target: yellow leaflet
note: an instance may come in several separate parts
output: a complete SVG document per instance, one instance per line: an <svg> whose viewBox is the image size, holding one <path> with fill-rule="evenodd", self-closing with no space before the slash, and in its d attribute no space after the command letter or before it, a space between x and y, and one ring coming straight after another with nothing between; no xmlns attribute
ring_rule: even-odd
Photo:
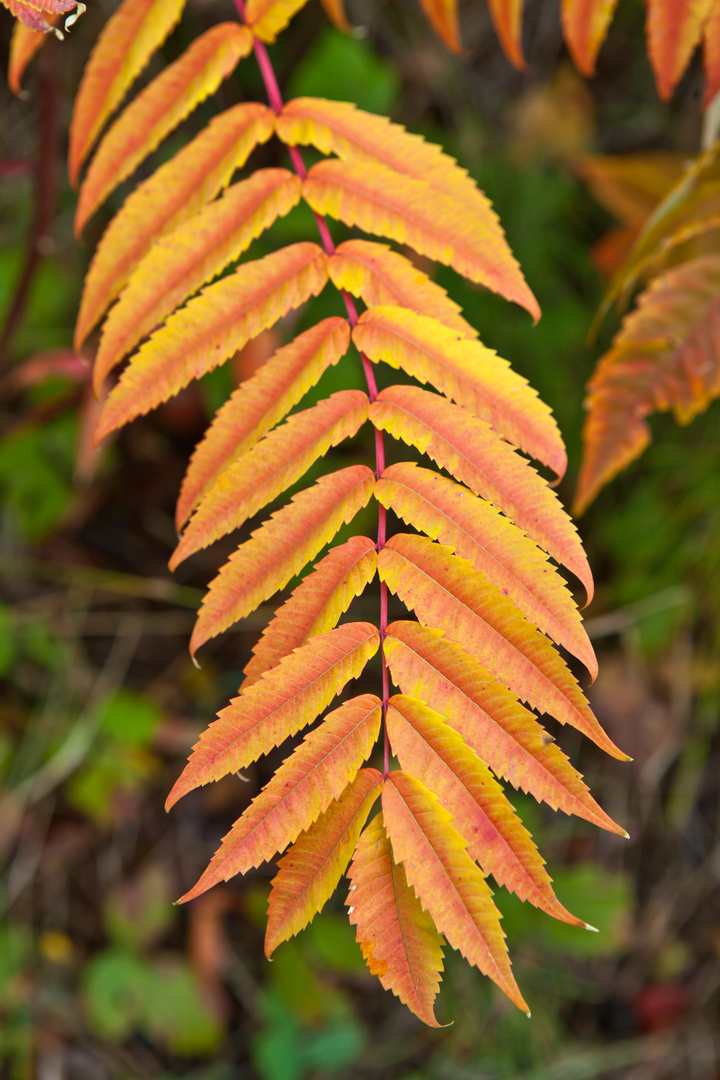
<svg viewBox="0 0 720 1080"><path fill-rule="evenodd" d="M433 1027L440 1026L435 1018L433 1006L439 987L443 963L442 938L409 885L403 867L394 861L381 811L366 828L359 840L348 875L351 883L347 902L350 922L357 927L357 938L370 971L378 975L384 988L390 990L425 1023Z"/></svg>
<svg viewBox="0 0 720 1080"><path fill-rule="evenodd" d="M396 695L390 699L387 723L392 748L402 768L424 784L450 813L455 827L466 842L468 854L479 863L484 872L492 875L498 883L561 921L580 926L586 925L567 911L556 898L550 878L530 834L522 824L491 772L474 751L440 714L415 697Z"/></svg>
<svg viewBox="0 0 720 1080"><path fill-rule="evenodd" d="M278 350L264 366L238 388L218 411L208 431L196 448L184 479L176 511L176 527L180 530L204 494L226 468L285 416L317 382L328 367L336 364L346 353L350 343L350 332L347 320L332 316L304 332L289 344Z"/></svg>
<svg viewBox="0 0 720 1080"><path fill-rule="evenodd" d="M371 470L364 466L353 466L323 477L311 487L299 493L284 507L274 513L231 557L211 584L201 606L190 646L192 655L205 642L245 616L283 587L334 537L342 524L349 522L371 497L375 478Z"/></svg>
<svg viewBox="0 0 720 1080"><path fill-rule="evenodd" d="M695 48L700 40L705 23L715 4L715 0L675 0L671 4L666 0L647 0L647 40L648 52L655 75L658 92L662 100L669 100L688 64Z"/></svg>
<svg viewBox="0 0 720 1080"><path fill-rule="evenodd" d="M450 50L461 54L462 50L459 33L458 16L458 5L457 0L420 0L421 7L435 31Z"/></svg>
<svg viewBox="0 0 720 1080"><path fill-rule="evenodd" d="M296 13L306 4L308 0L247 0L245 12L247 22L255 35L268 44L273 44L277 36L289 23Z"/></svg>
<svg viewBox="0 0 720 1080"><path fill-rule="evenodd" d="M505 54L515 67L521 70L525 68L522 46L522 20L524 0L488 0L488 4L495 28Z"/></svg>
<svg viewBox="0 0 720 1080"><path fill-rule="evenodd" d="M407 308L434 319L465 337L476 338L478 333L462 316L460 307L447 294L444 289L436 284L406 258L385 245L361 240L351 240L340 244L328 262L329 276L338 289L343 289L361 298L368 308L389 305Z"/></svg>
<svg viewBox="0 0 720 1080"><path fill-rule="evenodd" d="M237 528L303 476L314 462L324 456L331 447L354 435L367 418L369 400L366 393L359 390L340 391L309 409L293 415L287 422L270 433L228 468L204 497L170 560L171 570L190 555Z"/></svg>
<svg viewBox="0 0 720 1080"><path fill-rule="evenodd" d="M351 28L345 14L343 0L321 0L322 5L328 18L332 21L336 28L343 32L348 32Z"/></svg>
<svg viewBox="0 0 720 1080"><path fill-rule="evenodd" d="M380 698L367 694L349 700L327 716L319 727L310 733L286 760L224 838L220 847L196 885L180 899L186 903L220 881L244 873L281 852L318 818L355 778L360 767L371 751L379 733L382 710Z"/></svg>
<svg viewBox="0 0 720 1080"><path fill-rule="evenodd" d="M303 196L314 211L342 220L345 224L407 244L423 255L450 266L459 273L525 307L535 318L539 318L539 308L516 267L509 266L505 250L486 223L469 217L466 207L421 181L402 176L383 166L348 161L326 160L313 165L303 185Z"/></svg>
<svg viewBox="0 0 720 1080"><path fill-rule="evenodd" d="M594 679L597 674L597 661L574 601L563 579L536 544L486 500L477 497L469 489L433 472L408 463L398 463L386 469L376 485L375 497L410 525L452 549L456 554L467 559L494 584L513 600L526 617L557 643L582 660Z"/></svg>
<svg viewBox="0 0 720 1080"><path fill-rule="evenodd" d="M87 336L126 283L133 269L148 251L153 241L186 220L227 185L234 171L242 166L256 145L267 141L274 131L274 113L264 105L244 104L230 109L214 118L201 133L130 194L106 230L97 248L85 280L74 340L74 349L79 352Z"/></svg>
<svg viewBox="0 0 720 1080"><path fill-rule="evenodd" d="M561 16L565 41L576 65L583 74L591 78L595 73L595 61L600 48L605 38L618 0L561 0Z"/></svg>
<svg viewBox="0 0 720 1080"><path fill-rule="evenodd" d="M628 835L606 815L592 797L582 779L532 713L475 658L439 630L428 628L416 622L398 621L389 626L383 648L394 681L405 694L426 702L455 729L496 774L554 809L579 816L605 829L621 835Z"/></svg>
<svg viewBox="0 0 720 1080"><path fill-rule="evenodd" d="M317 245L307 242L292 245L256 261L242 264L228 277L206 287L184 307L174 313L133 356L105 403L95 434L97 440L136 417L147 413L190 383L222 363L254 337L287 313L321 291L327 281L326 256Z"/></svg>
<svg viewBox="0 0 720 1080"><path fill-rule="evenodd" d="M311 639L229 704L203 733L194 748L187 766L173 788L166 803L167 809L191 790L244 768L314 721L348 682L358 676L379 647L379 633L369 623L349 623Z"/></svg>
<svg viewBox="0 0 720 1080"><path fill-rule="evenodd" d="M221 198L203 207L192 217L155 243L134 271L130 280L105 322L94 369L94 383L97 390L108 374L133 347L179 305L243 253L255 239L279 217L286 215L300 200L300 180L284 169L265 169L228 188Z"/></svg>
<svg viewBox="0 0 720 1080"><path fill-rule="evenodd" d="M20 20L16 19L11 36L7 78L9 87L15 95L21 95L21 83L23 75L29 63L48 37L47 32L31 28ZM50 27L59 21L61 15L48 12L44 17Z"/></svg>
<svg viewBox="0 0 720 1080"><path fill-rule="evenodd" d="M402 308L389 306L369 309L363 313L353 332L353 339L359 350L374 361L383 361L406 372L424 383L429 382L444 394L492 425L499 434L554 470L560 478L564 473L567 460L563 441L551 411L525 379L515 373L507 361L477 341L458 338L457 334L433 319Z"/></svg>
<svg viewBox="0 0 720 1080"><path fill-rule="evenodd" d="M375 542L366 537L357 536L331 550L302 581L289 598L277 611L253 649L253 655L245 668L245 679L241 685L241 689L253 684L263 674L310 637L334 628L355 597L361 595L365 587L375 576L377 565Z"/></svg>
<svg viewBox="0 0 720 1080"><path fill-rule="evenodd" d="M71 184L76 185L81 166L107 120L122 100L129 88L180 19L185 0L124 0L104 25L85 68L75 101L70 128L69 169Z"/></svg>
<svg viewBox="0 0 720 1080"><path fill-rule="evenodd" d="M416 447L477 494L489 499L559 563L570 569L582 581L590 601L593 589L592 575L575 526L548 485L529 464L495 433L491 427L443 397L412 386L394 386L382 390L368 413L373 425Z"/></svg>
<svg viewBox="0 0 720 1080"><path fill-rule="evenodd" d="M576 680L547 638L525 620L513 602L466 561L452 554L449 549L421 537L398 533L393 536L378 555L378 573L389 589L414 611L423 625L440 629L465 646L507 687L541 713L547 713L581 731L613 757L628 760L601 728Z"/></svg>
<svg viewBox="0 0 720 1080"><path fill-rule="evenodd" d="M465 842L453 825L451 816L434 795L418 780L401 771L391 772L383 788L382 799L383 814L394 858L403 865L408 881L438 929L465 958L493 980L522 1011L529 1012L513 976L498 912L483 874L467 853Z"/></svg>
<svg viewBox="0 0 720 1080"><path fill-rule="evenodd" d="M86 222L111 193L202 100L214 93L222 81L233 71L239 60L252 50L252 36L247 28L233 23L218 24L195 40L182 56L145 88L125 110L104 137L94 157L80 190L75 220L75 233L79 236Z"/></svg>
<svg viewBox="0 0 720 1080"><path fill-rule="evenodd" d="M292 848L279 862L279 868L273 882L268 904L268 919L265 942L265 952L268 959L280 943L295 935L306 926L323 907L336 888L349 863L366 820L381 791L382 775L374 768L363 768L342 794L296 841Z"/></svg>

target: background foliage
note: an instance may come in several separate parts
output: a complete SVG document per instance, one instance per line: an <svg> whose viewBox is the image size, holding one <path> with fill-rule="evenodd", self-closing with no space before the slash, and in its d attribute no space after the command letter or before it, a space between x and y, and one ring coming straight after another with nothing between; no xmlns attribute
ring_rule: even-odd
<svg viewBox="0 0 720 1080"><path fill-rule="evenodd" d="M600 588L589 619L602 664L592 701L610 735L636 757L632 766L618 766L566 731L561 740L609 813L629 828L630 844L522 802L521 813L554 868L558 898L602 931L584 935L500 895L518 974L535 1014L529 1024L451 954L440 1020L454 1015L454 1027L428 1033L368 976L337 899L304 936L279 951L272 967L260 958L268 877L264 869L179 911L167 903L190 886L237 812L233 780L192 796L167 820L158 808L198 732L236 686L254 638L268 616L208 649L201 672L191 666L185 646L202 587L227 552L206 554L170 581L165 565L175 542L171 513L187 455L219 401L278 343L272 335L150 418L136 423L99 459L86 446L89 400L79 374L19 380L14 366L43 350L68 350L86 256L71 238L73 200L58 170L51 229L2 377L0 670L4 678L0 736L1 812L0 1075L121 1078L257 1076L269 1080L349 1075L404 1080L455 1078L714 1077L718 1075L718 690L718 439L712 411L681 432L666 416L653 421L654 445L593 506L581 526ZM485 10L468 10L463 22L467 59L451 59L408 5L354 9L369 37L342 37L312 7L302 13L275 49L287 93L351 98L426 133L460 158L493 200L544 314L538 326L503 302L454 280L453 291L489 344L511 360L554 408L577 473L583 386L612 331L590 350L584 337L603 290L591 253L613 223L577 175L583 153L662 149L692 154L699 143L700 72L693 67L669 106L658 104L643 47L641 5L621 5L594 83L582 84L565 61L554 6L536 2L526 12L527 73L515 73L499 52ZM89 11L64 46L52 42L27 81L29 98L16 102L3 90L2 159L32 161L43 121L43 96L64 84L58 137L63 148L67 108L103 14ZM1 179L0 303L9 304L35 210L31 180L22 169ZM228 15L219 4L193 6L162 60L171 61L203 28ZM250 62L221 90L222 107L261 94ZM299 210L278 224L278 243L303 239L309 232ZM271 758L249 774L255 793L277 763ZM328 314L319 298L294 332Z"/></svg>

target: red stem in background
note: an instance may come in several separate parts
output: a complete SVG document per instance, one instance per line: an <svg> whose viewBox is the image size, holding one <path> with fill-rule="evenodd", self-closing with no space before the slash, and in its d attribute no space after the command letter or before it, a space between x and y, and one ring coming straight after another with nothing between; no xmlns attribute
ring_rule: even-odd
<svg viewBox="0 0 720 1080"><path fill-rule="evenodd" d="M59 152L61 96L56 57L54 49L51 56L41 56L42 69L39 99L39 145L34 169L35 177L34 213L27 240L24 262L0 335L0 366L7 362L10 346L22 320L37 272L46 254L50 228L55 215L57 196L57 164Z"/></svg>
<svg viewBox="0 0 720 1080"><path fill-rule="evenodd" d="M387 627L388 594L385 582L380 582L380 623L379 628L382 671L382 699L384 742L384 777L389 774L390 749L385 716L389 699L389 675L384 653L384 643ZM254 36L253 49L262 76L270 106L277 115L283 110L283 99L269 55L263 42ZM324 251L329 255L335 254L335 246L325 218L313 211ZM360 353L370 401L374 401L378 393L377 385L371 363L365 355ZM385 467L383 431L375 428L376 477L380 477ZM308 173L301 152L296 146L287 146L296 174L304 180ZM378 517L378 530L377 549L379 553L386 541L386 508L380 505ZM353 298L344 290L340 290L351 327L358 323L358 315ZM233 0L241 22L246 23L244 0Z"/></svg>

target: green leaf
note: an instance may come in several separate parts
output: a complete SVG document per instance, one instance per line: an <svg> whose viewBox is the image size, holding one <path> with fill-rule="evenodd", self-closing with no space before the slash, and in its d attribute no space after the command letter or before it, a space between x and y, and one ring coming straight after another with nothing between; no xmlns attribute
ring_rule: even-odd
<svg viewBox="0 0 720 1080"><path fill-rule="evenodd" d="M390 111L399 94L400 80L396 70L381 60L368 43L328 27L319 34L313 46L305 55L292 77L288 97L308 96L350 101L362 109L372 112L385 113Z"/></svg>

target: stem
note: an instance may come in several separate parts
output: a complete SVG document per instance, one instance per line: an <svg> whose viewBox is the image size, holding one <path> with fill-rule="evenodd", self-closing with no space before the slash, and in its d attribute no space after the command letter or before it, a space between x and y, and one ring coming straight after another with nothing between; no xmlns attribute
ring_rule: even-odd
<svg viewBox="0 0 720 1080"><path fill-rule="evenodd" d="M390 758L390 746L385 718L389 699L389 674L384 652L384 647L388 618L388 594L386 582L380 582L380 623L379 627L382 674L382 707L384 742L383 776L388 777ZM254 36L253 49L265 87L270 106L277 115L281 114L284 104L281 91L267 50L263 42ZM328 255L333 255L336 249L325 218L313 210L314 216L324 251ZM371 363L365 354L360 353L370 402L374 401L379 393ZM378 479L385 469L385 457L383 432L375 427L375 474ZM303 181L307 175L307 170L301 153L297 146L288 146L289 156L296 173ZM380 506L378 516L378 536L376 548L378 552L384 547L386 541L387 515L385 506ZM357 309L351 295L345 290L340 290L350 326L354 328L358 321ZM244 0L233 0L241 22L246 23Z"/></svg>

